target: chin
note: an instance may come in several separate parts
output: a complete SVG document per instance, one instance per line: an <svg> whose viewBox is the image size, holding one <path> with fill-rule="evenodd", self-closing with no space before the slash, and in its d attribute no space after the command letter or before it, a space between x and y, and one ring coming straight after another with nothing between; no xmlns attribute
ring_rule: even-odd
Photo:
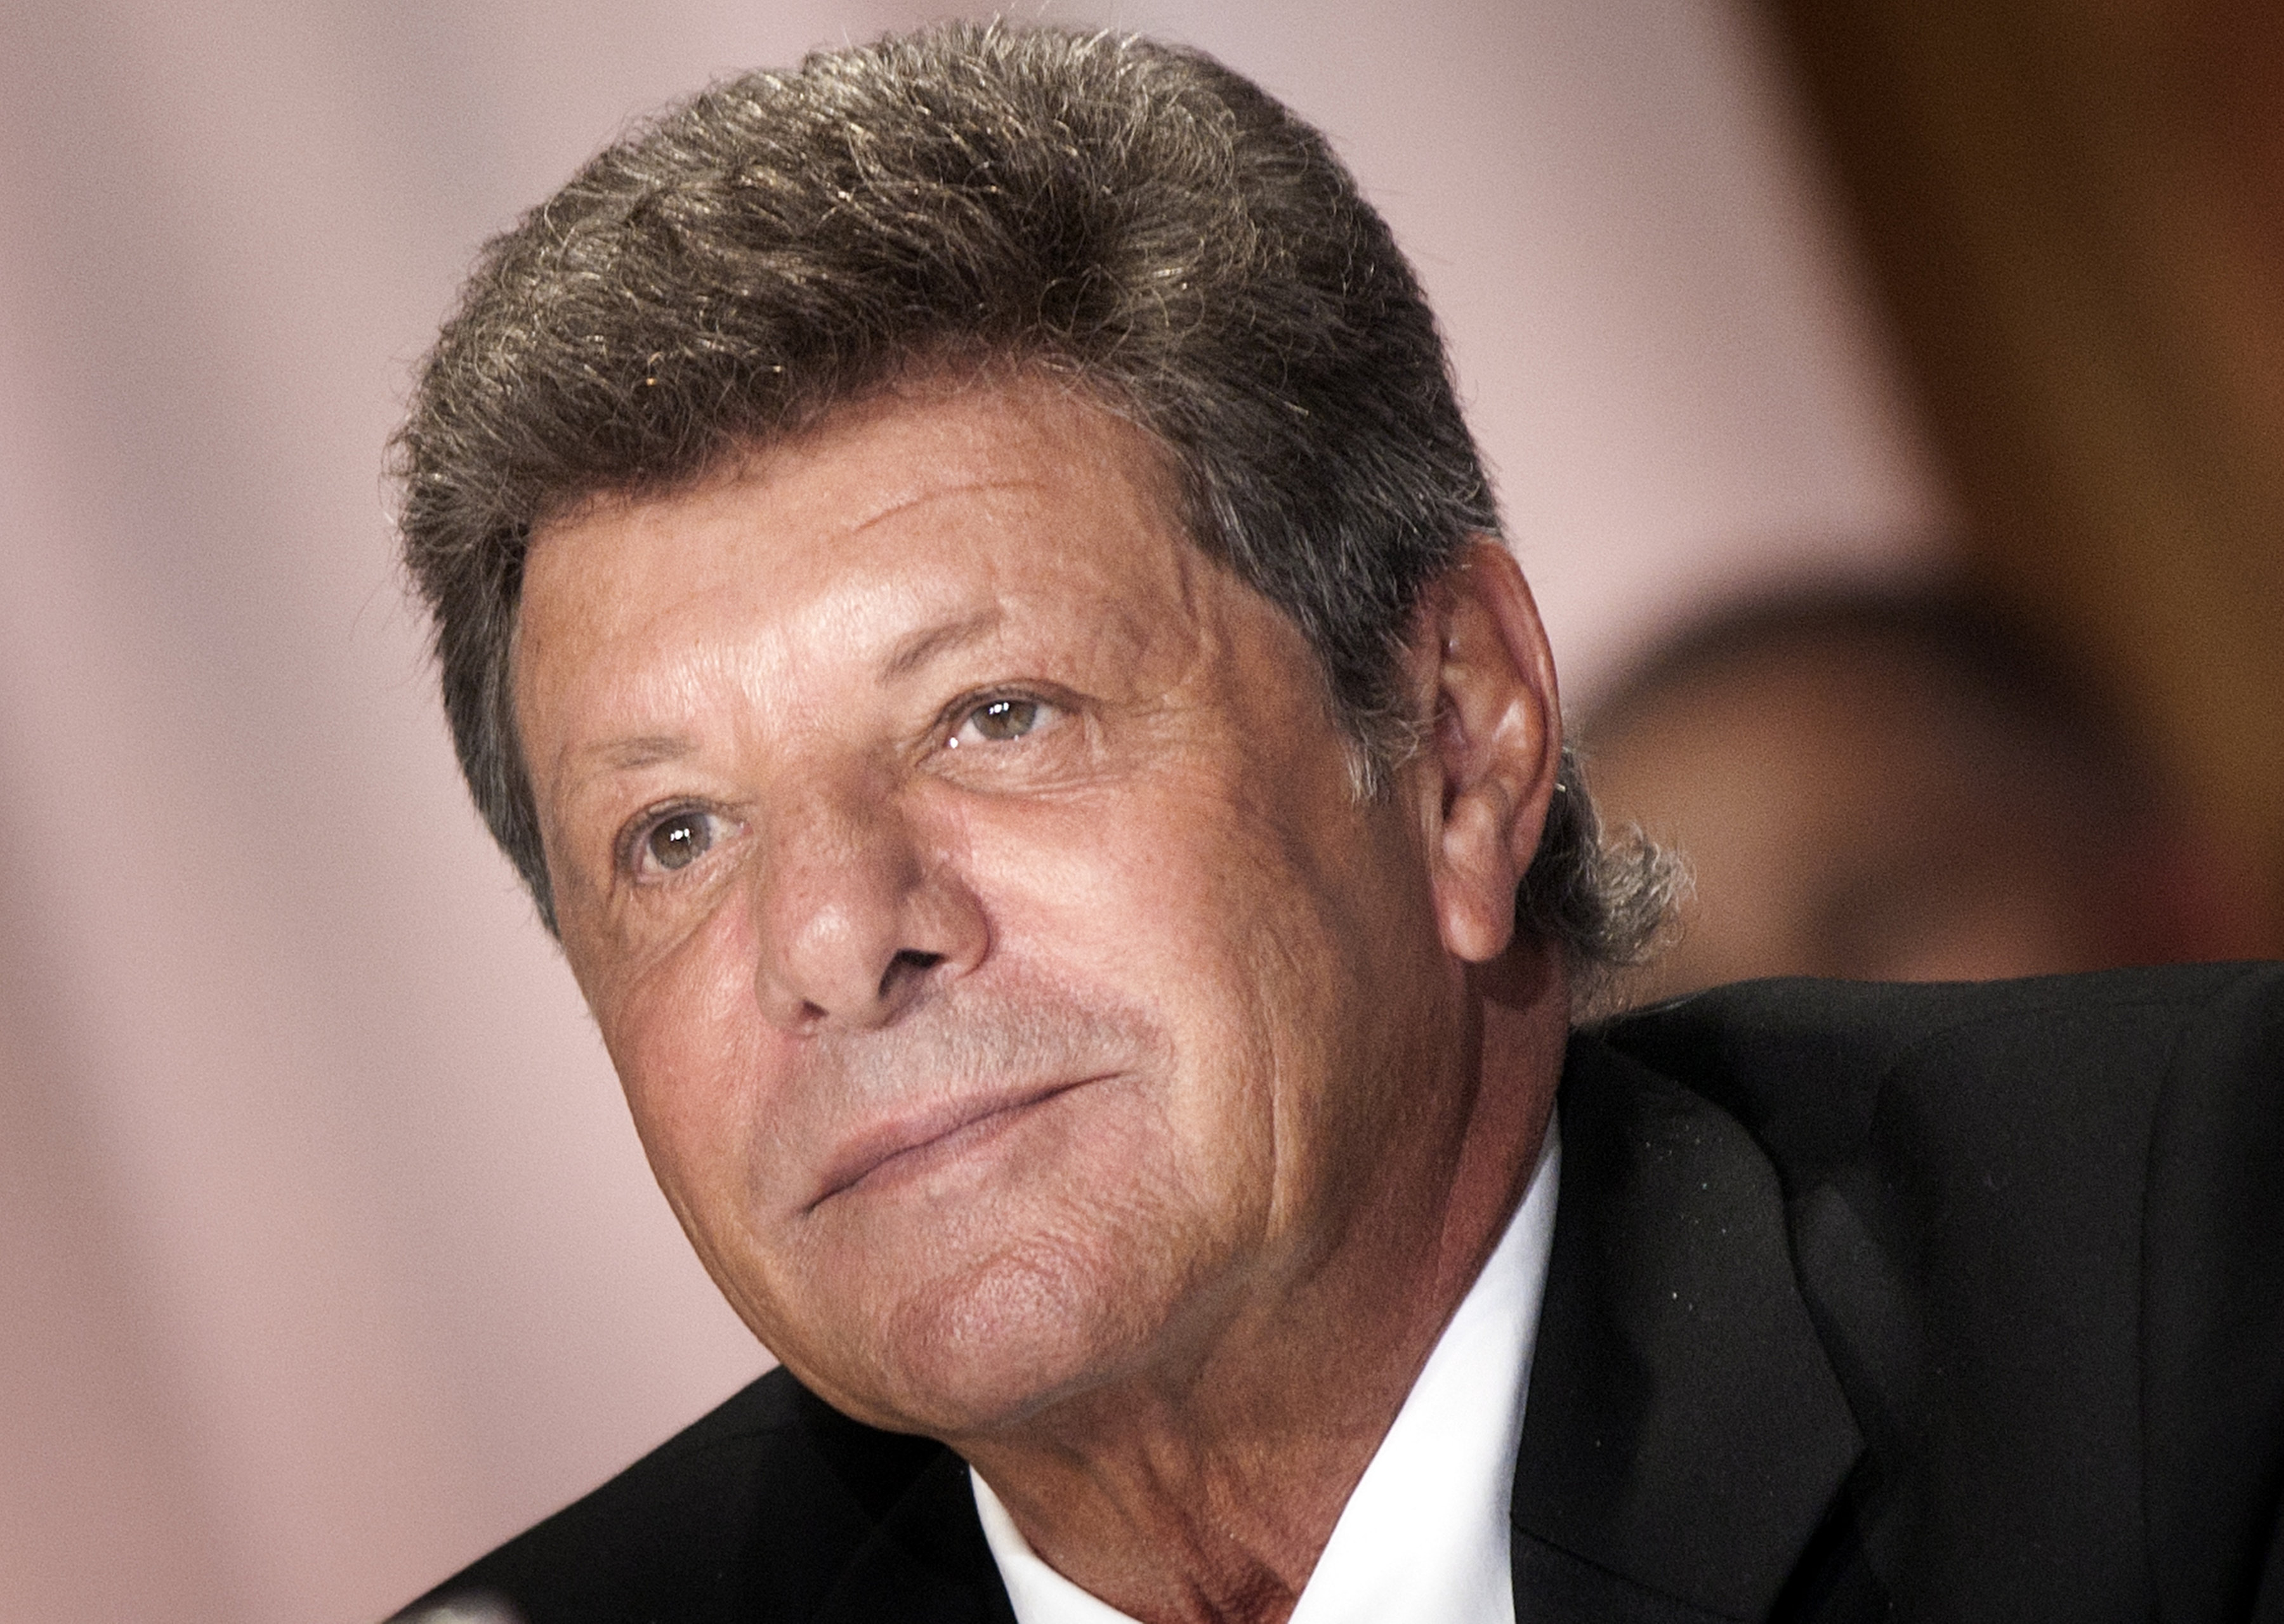
<svg viewBox="0 0 2284 1624"><path fill-rule="evenodd" d="M872 1425L954 1441L1021 1426L1052 1408L1147 1365L1182 1308L1185 1294L1173 1281L1139 1263L1169 1255L1162 1244L1124 1247L1115 1235L1059 1225L1060 1235L1034 1235L943 1272L908 1286L870 1317L878 1329L846 1372L795 1370L840 1409Z"/></svg>
<svg viewBox="0 0 2284 1624"><path fill-rule="evenodd" d="M837 1409L875 1425L953 1441L1021 1425L1052 1407L1157 1362L1233 1258L1245 1217L1185 1175L1162 1122L1121 1108L1127 1097L1106 1090L1082 1113L1080 1095L978 1155L813 1214L796 1275L804 1303L778 1302L776 1322L810 1332L778 1349L794 1372Z"/></svg>

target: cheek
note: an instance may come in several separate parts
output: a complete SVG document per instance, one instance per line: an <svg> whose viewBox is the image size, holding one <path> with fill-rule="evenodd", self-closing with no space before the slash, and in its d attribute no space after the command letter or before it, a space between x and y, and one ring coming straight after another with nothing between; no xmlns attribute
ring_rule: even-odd
<svg viewBox="0 0 2284 1624"><path fill-rule="evenodd" d="M756 1175L755 1123L765 1115L755 1092L764 1091L772 1071L770 1035L760 1019L742 922L724 910L637 970L591 987L584 975L582 983L629 1102L636 1126L658 1178L685 1221L715 1222L710 1205L741 1200Z"/></svg>
<svg viewBox="0 0 2284 1624"><path fill-rule="evenodd" d="M1280 888L1281 857L1273 841L1223 798L1200 792L1177 795L1155 784L1147 792L1114 792L1065 805L1010 803L982 808L966 820L962 836L973 885L989 915L998 952L1052 963L1080 982L1117 988L1127 999L1176 1025L1224 1019L1254 1001L1261 949L1286 932L1262 905Z"/></svg>
<svg viewBox="0 0 2284 1624"><path fill-rule="evenodd" d="M734 952L677 954L596 1011L653 1174L707 1271L736 1311L764 1344L782 1355L788 1333L783 1305L800 1299L788 1206L804 1189L804 1159L817 1135L805 1130L783 1040L760 1018L748 971Z"/></svg>
<svg viewBox="0 0 2284 1624"><path fill-rule="evenodd" d="M1335 943L1346 910L1295 857L1298 838L1244 794L1243 783L1160 779L1145 793L1114 794L1072 806L1013 805L985 808L967 820L963 837L979 894L984 896L1003 951L1051 962L1080 982L1110 988L1162 1023L1177 1055L1165 1109L1172 1138L1194 1161L1189 1182L1222 1187L1209 1199L1265 1206L1275 1198L1277 1161L1313 1129L1315 1100L1338 1038L1342 1001L1359 990Z"/></svg>

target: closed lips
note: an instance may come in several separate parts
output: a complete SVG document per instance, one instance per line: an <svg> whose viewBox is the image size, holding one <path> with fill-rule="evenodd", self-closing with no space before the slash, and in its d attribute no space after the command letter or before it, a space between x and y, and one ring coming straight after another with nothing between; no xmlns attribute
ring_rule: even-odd
<svg viewBox="0 0 2284 1624"><path fill-rule="evenodd" d="M860 1135L833 1159L820 1184L820 1191L804 1210L812 1210L903 1159L939 1148L953 1150L950 1141L979 1139L1007 1124L1021 1113L1043 1105L1099 1078L1085 1077L952 1102L889 1121Z"/></svg>

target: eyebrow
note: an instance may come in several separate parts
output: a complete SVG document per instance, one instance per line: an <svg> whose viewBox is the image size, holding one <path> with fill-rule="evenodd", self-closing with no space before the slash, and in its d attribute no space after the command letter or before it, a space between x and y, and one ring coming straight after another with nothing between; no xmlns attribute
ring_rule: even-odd
<svg viewBox="0 0 2284 1624"><path fill-rule="evenodd" d="M896 643L880 668L884 678L893 679L909 675L928 661L973 643L994 630L1001 621L1001 609L995 604L957 620L916 631Z"/></svg>
<svg viewBox="0 0 2284 1624"><path fill-rule="evenodd" d="M692 754L696 747L695 741L680 735L647 735L613 740L579 749L575 755L591 766L619 771L636 769Z"/></svg>

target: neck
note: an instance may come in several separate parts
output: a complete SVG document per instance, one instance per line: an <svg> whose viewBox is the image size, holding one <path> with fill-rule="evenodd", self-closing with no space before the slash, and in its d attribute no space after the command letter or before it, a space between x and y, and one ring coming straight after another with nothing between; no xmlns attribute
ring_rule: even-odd
<svg viewBox="0 0 2284 1624"><path fill-rule="evenodd" d="M1279 1624L1289 1615L1345 1505L1447 1323L1504 1230L1539 1159L1568 1034L1568 981L1551 956L1521 947L1471 980L1472 1039L1449 1066L1448 1111L1420 1155L1390 1158L1332 1252L1285 1289L1224 1313L1198 1345L1131 1376L1089 1389L1002 1433L951 1441L989 1483L1035 1552L1076 1583L1145 1624Z"/></svg>

